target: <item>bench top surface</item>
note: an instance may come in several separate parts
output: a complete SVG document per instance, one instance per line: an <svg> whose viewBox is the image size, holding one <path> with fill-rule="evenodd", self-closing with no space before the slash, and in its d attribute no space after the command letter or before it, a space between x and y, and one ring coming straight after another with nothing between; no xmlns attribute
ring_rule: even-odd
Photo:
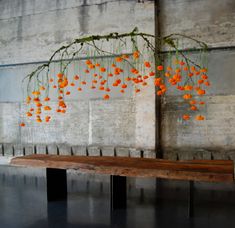
<svg viewBox="0 0 235 228"><path fill-rule="evenodd" d="M227 160L196 160L174 161L162 159L138 158L123 157L79 156L46 155L34 154L36 155L31 155L13 158L9 164L28 167L54 168L63 169L78 169L84 172L104 174L137 177L153 177L183 180L189 180L213 182L233 182L234 178L234 166L233 161Z"/></svg>

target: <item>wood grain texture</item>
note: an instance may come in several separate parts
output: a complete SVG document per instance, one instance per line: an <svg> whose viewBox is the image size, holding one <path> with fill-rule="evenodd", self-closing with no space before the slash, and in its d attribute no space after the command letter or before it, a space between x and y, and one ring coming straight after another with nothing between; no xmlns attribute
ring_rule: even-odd
<svg viewBox="0 0 235 228"><path fill-rule="evenodd" d="M188 180L212 182L233 182L234 178L234 166L233 161L225 160L203 160L181 161L173 161L161 159L120 157L80 156L40 155L37 154L14 158L11 161L11 165L47 168L70 169L74 169L91 173L115 175L135 177L152 177L182 180Z"/></svg>

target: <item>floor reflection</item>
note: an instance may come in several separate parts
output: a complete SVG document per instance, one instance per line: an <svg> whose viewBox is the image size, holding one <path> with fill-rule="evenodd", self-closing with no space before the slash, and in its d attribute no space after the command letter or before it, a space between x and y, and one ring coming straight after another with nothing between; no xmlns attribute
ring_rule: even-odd
<svg viewBox="0 0 235 228"><path fill-rule="evenodd" d="M69 193L67 201L63 201L53 202L48 204L46 200L46 182L44 176L33 176L0 173L0 228L38 228L51 227L60 228L69 227L90 228L112 228L116 227L125 228L150 228L167 227L182 228L225 227L233 227L235 223L235 195L233 186L226 189L222 187L202 187L197 187L195 191L195 216L192 220L187 218L187 190L188 183L182 182L175 185L168 185L169 182L163 181L158 182L158 187L146 188L136 188L133 186L128 186L128 197L127 210L118 210L114 213L110 213L109 184L107 181L95 181L79 177L75 178L68 178L68 183Z"/></svg>

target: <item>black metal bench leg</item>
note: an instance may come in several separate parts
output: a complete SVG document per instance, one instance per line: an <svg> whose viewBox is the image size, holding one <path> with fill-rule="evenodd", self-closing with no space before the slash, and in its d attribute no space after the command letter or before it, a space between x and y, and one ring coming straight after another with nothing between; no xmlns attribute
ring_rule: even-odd
<svg viewBox="0 0 235 228"><path fill-rule="evenodd" d="M122 209L126 208L126 177L122 176L119 176L111 175L110 180L110 185L111 195L110 193L111 199L111 209L112 211L116 209Z"/></svg>
<svg viewBox="0 0 235 228"><path fill-rule="evenodd" d="M47 188L47 200L50 201L64 200L67 199L67 180L66 171L65 169L61 169L47 168L46 170Z"/></svg>
<svg viewBox="0 0 235 228"><path fill-rule="evenodd" d="M189 191L188 206L188 217L190 218L194 216L194 181L189 181Z"/></svg>

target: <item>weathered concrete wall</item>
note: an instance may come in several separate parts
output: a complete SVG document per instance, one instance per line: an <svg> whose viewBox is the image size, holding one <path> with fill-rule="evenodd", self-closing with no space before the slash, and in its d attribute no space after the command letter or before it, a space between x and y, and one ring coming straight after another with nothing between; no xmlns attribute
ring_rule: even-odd
<svg viewBox="0 0 235 228"><path fill-rule="evenodd" d="M21 102L23 98L21 82L24 77L35 68L35 64L10 67L0 67L0 142L7 143L31 143L35 144L66 143L72 145L104 145L138 147L153 149L155 144L154 134L155 130L154 103L154 88L150 87L137 99L130 89L123 97L116 91L109 102L103 101L100 93L85 93L78 97L77 93L72 95L68 102L68 113L62 117L55 114L53 121L46 125L39 125L32 122L22 129L18 127L20 120L20 113L25 110ZM134 0L83 0L75 1L55 0L51 1L41 0L20 1L0 1L0 64L7 64L22 63L47 60L58 47L78 37L93 34L103 34L113 32L124 32L131 31L136 26L142 31L154 34L154 1L144 1L144 3ZM143 125L144 116L148 116L148 121Z"/></svg>
<svg viewBox="0 0 235 228"><path fill-rule="evenodd" d="M199 0L192 1L186 0L162 0L160 3L161 12L160 17L161 30L163 35L174 33L180 33L192 36L209 44L212 49L209 53L208 57L209 77L212 83L212 87L208 91L206 98L207 103L203 111L206 116L206 121L202 122L193 121L185 124L179 117L183 114L186 107L182 102L180 94L170 92L164 100L163 115L163 145L166 151L165 156L172 150L177 152L173 156L176 160L176 155L179 150L188 150L187 154L183 153L185 158L189 159L194 157L194 152L198 149L201 159L203 153L206 151L210 153L217 151L219 155L211 156L214 158L228 158L225 153L235 151L235 109L234 105L235 97L235 72L234 68L235 54L235 1L231 0L218 1L210 0L203 1ZM187 47L193 47L193 43L189 42L184 45ZM194 151L188 156L189 152L194 147ZM225 49L220 49L220 47L228 47ZM212 50L216 48L219 50Z"/></svg>

